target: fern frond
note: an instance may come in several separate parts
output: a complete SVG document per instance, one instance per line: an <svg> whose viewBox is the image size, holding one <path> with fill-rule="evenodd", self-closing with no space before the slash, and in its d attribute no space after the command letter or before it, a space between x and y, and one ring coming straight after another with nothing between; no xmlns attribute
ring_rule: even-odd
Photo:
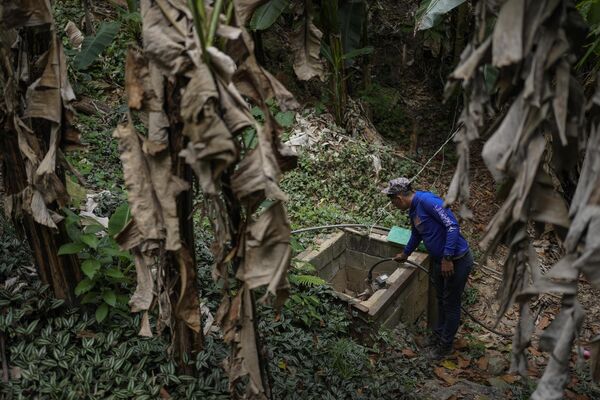
<svg viewBox="0 0 600 400"><path fill-rule="evenodd" d="M321 278L317 276L311 275L298 275L291 274L289 277L290 281L295 284L308 287L313 287L322 286L327 284L327 282Z"/></svg>

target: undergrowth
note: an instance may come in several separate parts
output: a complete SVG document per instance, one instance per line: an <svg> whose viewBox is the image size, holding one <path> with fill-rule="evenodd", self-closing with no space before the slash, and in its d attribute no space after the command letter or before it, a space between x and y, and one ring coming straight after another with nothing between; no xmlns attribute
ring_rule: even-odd
<svg viewBox="0 0 600 400"><path fill-rule="evenodd" d="M229 351L218 334L212 333L206 337L204 350L188 363L196 365L200 375L194 377L178 374L175 365L168 356L169 335L147 338L139 337L140 315L117 312L100 325L94 316L94 307L69 308L50 296L47 288L40 283L32 267L29 254L6 221L1 219L3 238L0 246L0 313L0 331L6 338L13 378L0 391L6 398L21 399L36 398L63 399L155 399L168 393L173 398L206 399L229 399L227 376L221 366ZM406 398L415 382L429 375L425 362L405 359L399 351L410 345L367 331L369 345L352 338L351 318L346 308L334 295L331 287L314 282L310 285L292 283L290 298L280 313L265 305L258 306L259 320L258 329L269 359L270 384L275 398L296 399L349 399ZM197 234L198 279L202 292L202 300L214 314L220 301L220 291L211 279L211 257L207 244L211 234L199 230Z"/></svg>
<svg viewBox="0 0 600 400"><path fill-rule="evenodd" d="M416 172L416 166L412 162L403 160L388 152L375 150L366 143L348 142L336 149L328 149L323 147L307 150L300 156L297 168L284 175L281 186L289 196L287 208L293 228L297 228L318 225L344 223L355 223L376 224L385 226L406 225L408 221L405 214L391 207L386 196L380 193L390 179L401 176L413 176ZM374 165L373 155L377 155L381 161L382 170L377 174Z"/></svg>

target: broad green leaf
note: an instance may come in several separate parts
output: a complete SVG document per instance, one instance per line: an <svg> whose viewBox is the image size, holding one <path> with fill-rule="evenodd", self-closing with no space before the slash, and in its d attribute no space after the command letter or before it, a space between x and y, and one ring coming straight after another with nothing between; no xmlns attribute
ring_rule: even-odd
<svg viewBox="0 0 600 400"><path fill-rule="evenodd" d="M442 17L453 9L465 2L465 0L423 0L416 13L415 30L424 30L432 28L440 21Z"/></svg>
<svg viewBox="0 0 600 400"><path fill-rule="evenodd" d="M97 299L98 293L94 291L90 291L90 292L84 294L81 300L81 304L86 304L95 303Z"/></svg>
<svg viewBox="0 0 600 400"><path fill-rule="evenodd" d="M127 201L119 206L111 216L109 220L108 229L108 236L113 237L121 231L126 225L130 218L130 210Z"/></svg>
<svg viewBox="0 0 600 400"><path fill-rule="evenodd" d="M66 218L64 223L67 234L73 242L79 242L82 234L79 224L80 218L70 210L64 207L63 211L65 212Z"/></svg>
<svg viewBox="0 0 600 400"><path fill-rule="evenodd" d="M100 254L104 256L119 257L130 259L132 259L131 253L127 251L122 250L118 249L116 244L115 243L113 248L113 245L112 245L105 247L100 247L98 250Z"/></svg>
<svg viewBox="0 0 600 400"><path fill-rule="evenodd" d="M372 53L374 49L371 45L367 47L362 48L358 49L355 49L343 55L344 60L348 60L353 59L360 56L370 54Z"/></svg>
<svg viewBox="0 0 600 400"><path fill-rule="evenodd" d="M346 0L339 5L338 18L339 22L342 42L342 48L344 53L348 53L365 45L363 41L363 32L367 18L367 11L366 2L363 0Z"/></svg>
<svg viewBox="0 0 600 400"><path fill-rule="evenodd" d="M248 26L253 30L265 30L272 26L282 13L289 5L289 0L271 0L256 9Z"/></svg>
<svg viewBox="0 0 600 400"><path fill-rule="evenodd" d="M284 112L280 112L275 115L276 120L282 127L287 128L291 127L293 125L295 116L295 112L291 111L286 111Z"/></svg>
<svg viewBox="0 0 600 400"><path fill-rule="evenodd" d="M86 195L87 193L84 187L78 184L76 180L71 177L69 177L65 180L66 184L66 190L69 195L70 199L70 203L75 209L79 208L82 203L85 203L86 199Z"/></svg>
<svg viewBox="0 0 600 400"><path fill-rule="evenodd" d="M74 290L75 294L78 296L89 291L94 287L95 284L96 283L88 278L86 278L81 281L77 285Z"/></svg>
<svg viewBox="0 0 600 400"><path fill-rule="evenodd" d="M75 58L75 66L79 71L88 68L113 41L120 28L120 22L115 21L101 23L96 35L87 37L83 40L81 51Z"/></svg>
<svg viewBox="0 0 600 400"><path fill-rule="evenodd" d="M98 260L94 259L89 259L84 261L81 265L81 269L85 275L91 279L93 279L97 272L101 267L101 263Z"/></svg>
<svg viewBox="0 0 600 400"><path fill-rule="evenodd" d="M129 297L126 295L117 295L116 298L117 303L125 305L127 305L129 301Z"/></svg>
<svg viewBox="0 0 600 400"><path fill-rule="evenodd" d="M124 278L125 276L119 269L113 268L111 268L107 270L105 274L110 277L117 278Z"/></svg>
<svg viewBox="0 0 600 400"><path fill-rule="evenodd" d="M68 243L61 246L58 251L58 255L64 255L77 254L83 251L87 247L85 244L81 243Z"/></svg>
<svg viewBox="0 0 600 400"><path fill-rule="evenodd" d="M104 291L102 294L103 300L109 305L114 307L115 306L117 301L116 294L111 290L107 290L109 291Z"/></svg>
<svg viewBox="0 0 600 400"><path fill-rule="evenodd" d="M84 233L89 234L93 234L104 231L104 227L102 225L98 224L93 224L85 226L84 231Z"/></svg>
<svg viewBox="0 0 600 400"><path fill-rule="evenodd" d="M109 309L108 305L106 303L102 303L96 310L95 315L96 321L100 323L101 322L107 317Z"/></svg>
<svg viewBox="0 0 600 400"><path fill-rule="evenodd" d="M92 234L85 234L81 236L81 241L90 247L94 249L98 248L99 241L98 237L96 235Z"/></svg>
<svg viewBox="0 0 600 400"><path fill-rule="evenodd" d="M242 133L242 140L244 144L244 145L247 149L251 149L255 148L258 142L256 131L254 128L250 127L245 129Z"/></svg>

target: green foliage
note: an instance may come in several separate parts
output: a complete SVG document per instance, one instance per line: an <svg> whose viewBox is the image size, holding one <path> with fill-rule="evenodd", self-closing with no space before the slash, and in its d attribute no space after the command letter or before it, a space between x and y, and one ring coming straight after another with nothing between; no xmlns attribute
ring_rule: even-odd
<svg viewBox="0 0 600 400"><path fill-rule="evenodd" d="M287 135L289 130L293 125L295 117L295 112L291 111L281 111L278 106L278 104L273 100L271 99L267 101L267 106L277 122L284 130L283 135L284 139ZM253 127L248 127L242 132L241 139L244 148L248 150L255 148L258 144L257 140L256 129ZM255 106L250 109L251 113L258 123L262 124L265 122L264 115L260 107Z"/></svg>
<svg viewBox="0 0 600 400"><path fill-rule="evenodd" d="M324 285L328 285L326 281L319 277L314 275L298 275L293 274L289 275L289 281L301 286L311 287L315 287Z"/></svg>
<svg viewBox="0 0 600 400"><path fill-rule="evenodd" d="M258 8L256 10L252 16L249 26L252 30L264 30L270 28L284 11L288 8L290 4L289 0L270 0Z"/></svg>
<svg viewBox="0 0 600 400"><path fill-rule="evenodd" d="M85 179L90 189L106 189L116 194L121 192L121 187L124 183L122 169L118 151L117 141L112 138L112 133L118 121L119 113L108 117L100 115L88 116L79 113L77 121L82 134L82 141L86 144L86 148L73 151L66 154L67 159L73 166ZM111 199L107 198L105 202L112 202L112 204L101 204L102 215L109 215L117 204L122 202L124 198L113 195Z"/></svg>
<svg viewBox="0 0 600 400"><path fill-rule="evenodd" d="M129 218L129 210L126 204L117 208L117 210L109 220L109 231L92 219L83 219L72 212L66 210L67 217L65 221L65 227L72 242L62 245L58 253L59 255L70 254L77 254L81 260L81 269L85 277L75 288L75 295L82 297L81 304L92 304L97 307L95 314L97 322L104 321L111 311L120 309L126 312L128 311L126 306L128 298L130 278L128 277L132 269L132 256L127 252L120 250L113 237L117 233L123 229Z"/></svg>
<svg viewBox="0 0 600 400"><path fill-rule="evenodd" d="M341 338L331 343L329 350L330 355L332 359L332 367L337 370L343 379L351 379L361 375L366 370L370 367L369 364L366 348L347 338Z"/></svg>
<svg viewBox="0 0 600 400"><path fill-rule="evenodd" d="M374 84L358 93L360 97L368 106L372 113L373 122L379 132L384 136L389 138L408 139L409 125L400 101L401 97L400 93L394 88Z"/></svg>
<svg viewBox="0 0 600 400"><path fill-rule="evenodd" d="M120 22L114 21L102 23L95 36L86 36L83 41L81 50L75 58L74 62L76 69L83 70L93 64L100 55L109 45L115 38L121 26Z"/></svg>
<svg viewBox="0 0 600 400"><path fill-rule="evenodd" d="M400 176L412 176L416 171L416 165L398 158L385 151L378 151L364 143L348 142L335 150L318 147L301 153L297 168L287 173L282 180L282 188L290 198L287 208L293 228L299 228L319 225L343 223L362 223L388 226L397 225L405 225L406 215L399 211L390 209L387 197L380 193L381 189L390 178ZM377 154L381 159L383 168L377 177L374 170L372 155Z"/></svg>
<svg viewBox="0 0 600 400"><path fill-rule="evenodd" d="M340 27L340 31L342 36L342 47L347 59L351 58L346 56L351 53L364 46L363 39L363 33L367 19L367 11L366 2L363 0L346 0L341 3L338 10L338 19ZM366 54L370 53L362 53Z"/></svg>
<svg viewBox="0 0 600 400"><path fill-rule="evenodd" d="M587 50L578 62L576 67L580 70L584 69L584 65L588 67L586 83L593 81L600 70L600 0L584 0L577 3L577 8L589 25L590 31L588 35L588 42L586 45Z"/></svg>
<svg viewBox="0 0 600 400"><path fill-rule="evenodd" d="M463 304L466 306L474 305L477 301L478 296L478 292L477 288L469 286L467 287L466 287L463 293Z"/></svg>
<svg viewBox="0 0 600 400"><path fill-rule="evenodd" d="M480 341L472 337L468 337L468 351L470 356L475 359L479 358L485 355L486 353L486 348L483 342Z"/></svg>
<svg viewBox="0 0 600 400"><path fill-rule="evenodd" d="M429 29L438 24L443 17L445 15L458 6L465 2L465 0L423 0L420 5L416 13L415 26L415 31Z"/></svg>

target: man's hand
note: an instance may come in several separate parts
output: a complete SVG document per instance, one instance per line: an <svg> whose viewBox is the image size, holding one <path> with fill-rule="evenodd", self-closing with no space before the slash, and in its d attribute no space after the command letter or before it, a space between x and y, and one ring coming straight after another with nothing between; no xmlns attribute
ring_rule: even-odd
<svg viewBox="0 0 600 400"><path fill-rule="evenodd" d="M452 260L450 260L442 259L441 264L441 273L444 278L447 278L453 275L454 271L454 264Z"/></svg>
<svg viewBox="0 0 600 400"><path fill-rule="evenodd" d="M394 261L399 262L403 262L407 260L409 256L404 253L398 253L393 259Z"/></svg>

